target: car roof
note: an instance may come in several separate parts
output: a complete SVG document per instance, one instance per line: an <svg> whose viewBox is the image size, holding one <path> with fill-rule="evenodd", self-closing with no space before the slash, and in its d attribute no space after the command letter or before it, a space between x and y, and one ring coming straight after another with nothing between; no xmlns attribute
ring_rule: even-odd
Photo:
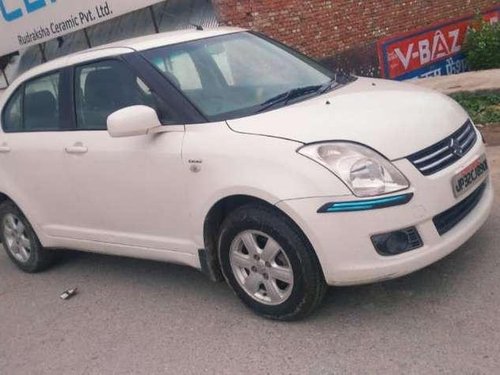
<svg viewBox="0 0 500 375"><path fill-rule="evenodd" d="M215 29L198 30L194 29L173 31L149 35L115 42L67 55L42 64L34 68L29 70L18 77L11 86L13 88L23 82L33 77L41 75L48 72L84 62L98 59L113 56L170 45L222 35L245 31L244 29L229 27L220 27Z"/></svg>

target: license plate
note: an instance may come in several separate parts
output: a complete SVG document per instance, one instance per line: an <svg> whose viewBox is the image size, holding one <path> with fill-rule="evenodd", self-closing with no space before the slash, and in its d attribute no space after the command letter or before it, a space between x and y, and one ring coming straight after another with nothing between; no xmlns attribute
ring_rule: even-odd
<svg viewBox="0 0 500 375"><path fill-rule="evenodd" d="M484 180L484 179L488 174L488 165L487 160L485 155L483 155L477 159L453 177L452 184L454 194L457 198L468 192Z"/></svg>

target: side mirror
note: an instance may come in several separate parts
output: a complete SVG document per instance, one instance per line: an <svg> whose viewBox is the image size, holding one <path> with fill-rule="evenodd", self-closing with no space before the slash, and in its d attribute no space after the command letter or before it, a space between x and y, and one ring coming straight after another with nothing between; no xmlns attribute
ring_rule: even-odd
<svg viewBox="0 0 500 375"><path fill-rule="evenodd" d="M151 107L140 105L132 106L121 109L111 114L107 119L107 123L108 133L113 137L124 137L144 135L148 134L151 130L162 126L155 110Z"/></svg>

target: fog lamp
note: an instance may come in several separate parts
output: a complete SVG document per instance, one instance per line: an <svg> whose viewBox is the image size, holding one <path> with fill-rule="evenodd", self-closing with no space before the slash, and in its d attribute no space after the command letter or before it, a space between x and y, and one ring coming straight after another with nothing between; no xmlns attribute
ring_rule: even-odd
<svg viewBox="0 0 500 375"><path fill-rule="evenodd" d="M371 238L373 245L379 254L385 256L392 256L407 252L423 246L422 240L416 228L414 227L403 229L383 234L373 235Z"/></svg>

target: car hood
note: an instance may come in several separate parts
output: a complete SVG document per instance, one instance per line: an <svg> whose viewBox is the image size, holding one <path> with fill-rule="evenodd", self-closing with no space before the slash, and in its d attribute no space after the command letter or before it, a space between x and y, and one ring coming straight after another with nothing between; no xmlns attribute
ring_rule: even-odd
<svg viewBox="0 0 500 375"><path fill-rule="evenodd" d="M370 146L391 160L402 158L431 145L451 134L466 122L468 115L458 104L448 97L436 92L405 83L376 79L360 78L344 87L317 97L285 107L248 117L226 121L230 128L236 132L283 138L305 143L334 140L344 140L356 142Z"/></svg>

